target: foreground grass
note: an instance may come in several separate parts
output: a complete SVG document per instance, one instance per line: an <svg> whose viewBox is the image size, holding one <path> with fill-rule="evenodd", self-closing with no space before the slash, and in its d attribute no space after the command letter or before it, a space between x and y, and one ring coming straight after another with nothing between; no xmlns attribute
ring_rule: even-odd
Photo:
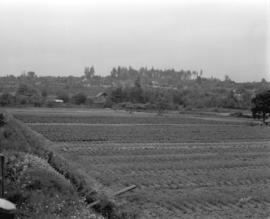
<svg viewBox="0 0 270 219"><path fill-rule="evenodd" d="M93 218L101 218L86 206L82 199L77 195L75 190L71 183L65 179L62 175L57 172L44 160L34 155L20 152L4 152L7 159L6 173L7 181L6 198L16 204L19 210L17 216L20 218Z"/></svg>
<svg viewBox="0 0 270 219"><path fill-rule="evenodd" d="M17 213L17 218L98 218L102 218L88 208L81 197L77 194L76 189L64 176L60 174L47 162L48 151L40 145L44 144L44 146L49 143L35 136L27 129L23 129L23 125L13 119L10 115L6 114L4 124L0 128L0 151L4 154L6 159L5 174L6 183L5 188L5 198L6 198L16 204L18 210Z"/></svg>

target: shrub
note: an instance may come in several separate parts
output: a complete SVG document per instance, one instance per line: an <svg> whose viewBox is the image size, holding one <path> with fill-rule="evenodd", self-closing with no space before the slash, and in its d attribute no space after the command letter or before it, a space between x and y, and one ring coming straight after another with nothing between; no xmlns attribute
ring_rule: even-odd
<svg viewBox="0 0 270 219"><path fill-rule="evenodd" d="M253 106L251 110L254 118L261 114L263 119L263 122L264 124L268 114L270 114L270 90L268 90L263 92L262 92L256 95L252 100L252 102Z"/></svg>
<svg viewBox="0 0 270 219"><path fill-rule="evenodd" d="M64 103L68 103L69 101L69 97L67 93L61 92L63 93L58 94L56 98L57 99L63 100Z"/></svg>
<svg viewBox="0 0 270 219"><path fill-rule="evenodd" d="M34 88L31 86L27 84L22 83L22 84L19 85L16 92L16 96L18 95L22 95L30 97L31 96L38 95L38 91Z"/></svg>
<svg viewBox="0 0 270 219"><path fill-rule="evenodd" d="M42 100L40 96L38 95L34 95L30 97L29 98L29 103L34 105L36 107L40 107L42 104Z"/></svg>
<svg viewBox="0 0 270 219"><path fill-rule="evenodd" d="M25 218L27 214L31 218L91 218L92 212L83 205L70 182L67 180L50 166L45 160L34 155L27 154L20 152L9 152L5 154L7 158L6 165L6 187L7 191L6 198L16 204L18 210L17 214L18 218ZM83 217L84 215L88 217Z"/></svg>
<svg viewBox="0 0 270 219"><path fill-rule="evenodd" d="M55 102L51 100L47 100L45 103L45 107L46 106L50 108L55 107Z"/></svg>
<svg viewBox="0 0 270 219"><path fill-rule="evenodd" d="M3 106L13 104L15 102L15 98L12 94L8 93L3 93L0 97L0 104Z"/></svg>
<svg viewBox="0 0 270 219"><path fill-rule="evenodd" d="M6 124L5 117L3 113L0 113L0 127Z"/></svg>
<svg viewBox="0 0 270 219"><path fill-rule="evenodd" d="M30 102L29 101L29 100L27 96L23 95L16 95L16 103L21 104L19 105L24 105Z"/></svg>
<svg viewBox="0 0 270 219"><path fill-rule="evenodd" d="M90 106L93 105L94 102L92 98L87 98L85 102L86 104Z"/></svg>
<svg viewBox="0 0 270 219"><path fill-rule="evenodd" d="M110 98L106 98L106 100L104 104L104 108L112 108L113 107L113 103L111 99Z"/></svg>
<svg viewBox="0 0 270 219"><path fill-rule="evenodd" d="M79 93L78 93L72 96L71 100L73 101L71 102L78 105L83 104L86 102L86 98L87 99L85 94L81 92Z"/></svg>

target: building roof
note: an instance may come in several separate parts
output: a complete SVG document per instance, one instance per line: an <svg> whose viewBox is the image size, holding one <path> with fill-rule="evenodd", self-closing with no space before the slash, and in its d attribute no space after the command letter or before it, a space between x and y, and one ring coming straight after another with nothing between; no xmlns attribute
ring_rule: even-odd
<svg viewBox="0 0 270 219"><path fill-rule="evenodd" d="M107 96L107 93L105 92L99 92L95 97L97 98L103 96Z"/></svg>

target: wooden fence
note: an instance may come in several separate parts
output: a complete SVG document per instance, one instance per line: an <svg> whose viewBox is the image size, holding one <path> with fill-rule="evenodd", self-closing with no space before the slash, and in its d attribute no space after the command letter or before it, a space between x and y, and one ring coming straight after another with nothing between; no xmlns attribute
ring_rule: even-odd
<svg viewBox="0 0 270 219"><path fill-rule="evenodd" d="M1 182L0 187L1 190L0 195L2 197L4 197L4 168L5 158L3 154L0 154L0 184Z"/></svg>

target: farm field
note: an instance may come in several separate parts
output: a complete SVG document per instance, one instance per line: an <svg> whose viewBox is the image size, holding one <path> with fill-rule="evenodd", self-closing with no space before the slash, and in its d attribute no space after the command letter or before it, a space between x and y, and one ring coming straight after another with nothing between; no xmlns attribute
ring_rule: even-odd
<svg viewBox="0 0 270 219"><path fill-rule="evenodd" d="M126 112L101 110L77 111L73 109L54 112L46 109L38 110L31 109L27 110L11 110L16 117L29 124L31 128L55 142L55 150L91 176L106 188L115 191L135 183L136 189L119 197L120 201L125 201L138 208L141 218L270 218L270 128L252 125L249 120L238 119L227 117L170 114L159 117L152 113L134 113L130 114Z"/></svg>
<svg viewBox="0 0 270 219"><path fill-rule="evenodd" d="M142 142L146 143L153 142L206 142L227 141L240 140L247 141L256 139L265 140L269 140L269 129L253 127L243 127L239 125L213 125L205 124L201 125L189 124L164 124L160 125L154 124L108 124L99 125L71 124L56 124L34 124L29 126L53 141L84 141L93 142L97 141L130 143L135 142Z"/></svg>
<svg viewBox="0 0 270 219"><path fill-rule="evenodd" d="M249 123L251 122L244 119L226 118L218 117L214 114L210 117L206 114L205 116L197 115L192 115L175 113L171 113L162 117L158 116L154 113L137 112L131 114L125 111L102 110L92 109L91 110L85 109L79 109L65 108L55 109L31 108L27 109L17 108L10 108L8 110L14 113L16 117L26 123L72 123L95 124L222 124L238 124Z"/></svg>

